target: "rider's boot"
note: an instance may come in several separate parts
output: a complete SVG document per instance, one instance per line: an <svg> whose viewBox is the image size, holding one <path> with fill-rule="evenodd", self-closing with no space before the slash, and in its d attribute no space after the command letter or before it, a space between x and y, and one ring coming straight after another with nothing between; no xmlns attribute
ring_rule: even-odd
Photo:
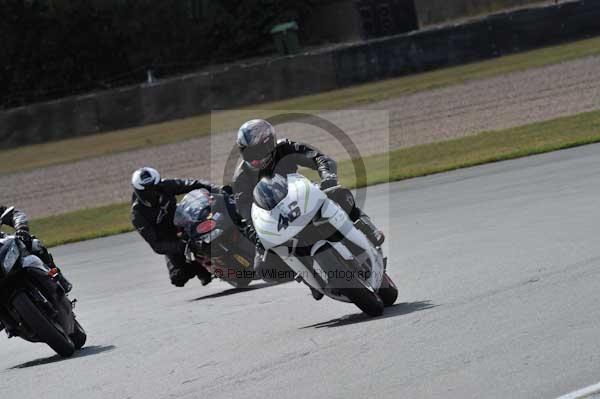
<svg viewBox="0 0 600 399"><path fill-rule="evenodd" d="M318 301L322 299L324 296L324 294L314 288L304 280L300 274L297 274L295 278L294 279L299 283L303 283L307 286L308 286L314 299Z"/></svg>
<svg viewBox="0 0 600 399"><path fill-rule="evenodd" d="M5 327L4 325L0 320L0 331L1 333L4 329L8 338L11 338L15 336L15 334L7 329L5 331Z"/></svg>
<svg viewBox="0 0 600 399"><path fill-rule="evenodd" d="M365 234L368 239L376 246L381 246L385 240L385 236L383 232L376 227L368 216L364 212L360 211L360 215L354 222L355 227Z"/></svg>
<svg viewBox="0 0 600 399"><path fill-rule="evenodd" d="M324 294L319 291L311 286L310 287L311 293L314 299L318 301L322 299L324 296Z"/></svg>
<svg viewBox="0 0 600 399"><path fill-rule="evenodd" d="M73 286L72 285L69 280L67 280L63 273L62 273L60 269L57 268L58 272L57 279L58 281L65 290L66 293L69 293L72 289Z"/></svg>
<svg viewBox="0 0 600 399"><path fill-rule="evenodd" d="M56 272L51 276L61 285L65 292L65 293L69 293L72 289L72 285L69 280L68 281L59 268L54 265L50 268Z"/></svg>
<svg viewBox="0 0 600 399"><path fill-rule="evenodd" d="M197 276L203 286L205 286L209 284L212 280L212 275L207 269L203 267L199 267L198 269Z"/></svg>
<svg viewBox="0 0 600 399"><path fill-rule="evenodd" d="M3 323L2 319L7 316L4 314L4 310L0 308L0 332L4 330L7 335L8 339L16 335L15 334L11 332L11 326L9 322L5 327L4 322Z"/></svg>
<svg viewBox="0 0 600 399"><path fill-rule="evenodd" d="M65 293L69 293L72 289L72 284L67 279L61 271L55 264L52 256L45 247L42 247L36 254L41 260L53 270L56 270L53 276L63 288L65 291Z"/></svg>

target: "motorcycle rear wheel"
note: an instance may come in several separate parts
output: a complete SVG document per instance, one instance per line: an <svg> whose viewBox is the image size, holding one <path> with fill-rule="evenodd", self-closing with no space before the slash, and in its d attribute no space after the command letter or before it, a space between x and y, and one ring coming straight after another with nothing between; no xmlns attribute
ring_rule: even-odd
<svg viewBox="0 0 600 399"><path fill-rule="evenodd" d="M52 321L34 304L26 293L20 292L14 299L12 303L14 308L20 316L22 320L36 335L39 339L48 345L58 354L63 357L69 357L73 355L75 351L75 346L69 337Z"/></svg>

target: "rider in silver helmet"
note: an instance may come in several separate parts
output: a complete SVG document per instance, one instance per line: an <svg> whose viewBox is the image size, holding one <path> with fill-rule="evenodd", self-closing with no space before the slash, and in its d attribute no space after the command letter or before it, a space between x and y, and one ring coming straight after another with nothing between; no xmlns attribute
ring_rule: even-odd
<svg viewBox="0 0 600 399"><path fill-rule="evenodd" d="M239 129L236 142L241 155L242 159L235 172L232 184L238 210L248 225L248 231L247 236L254 238L257 248L255 260L255 269L259 272L261 268L282 267L281 265L273 266L278 261L271 261L264 258L264 250L253 230L251 216L251 209L254 198L253 194L256 186L264 178L271 178L277 175L285 176L292 173L296 173L299 167L306 167L317 171L321 179L320 188L324 190L338 186L337 167L335 161L310 145L286 139L277 140L274 127L267 120L255 119L243 124ZM373 224L368 216L352 201L349 208L345 203L342 208L346 209L351 220L356 223L360 224L360 229L376 246L380 246L385 240L384 234ZM320 300L323 295L317 291L311 289L315 299ZM331 199L338 202L335 197Z"/></svg>
<svg viewBox="0 0 600 399"><path fill-rule="evenodd" d="M244 123L239 129L237 139L237 145L243 159L236 169L233 181L233 190L236 195L238 209L243 218L251 223L251 208L253 201L253 190L262 177L272 177L276 174L284 176L291 173L296 173L299 167L305 167L318 171L321 179L320 187L324 190L338 185L336 162L312 146L287 139L277 140L274 127L267 120L255 119ZM360 220L366 228L367 236L376 246L380 246L385 238L383 233L375 226L367 215L353 203L349 212L350 219L355 222Z"/></svg>

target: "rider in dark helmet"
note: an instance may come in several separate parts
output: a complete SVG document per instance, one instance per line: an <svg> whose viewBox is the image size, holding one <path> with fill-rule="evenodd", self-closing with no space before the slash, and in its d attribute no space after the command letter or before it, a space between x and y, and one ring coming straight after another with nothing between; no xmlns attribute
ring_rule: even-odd
<svg viewBox="0 0 600 399"><path fill-rule="evenodd" d="M251 224L251 208L253 200L253 190L262 177L271 177L277 174L284 176L291 173L296 173L300 166L309 168L318 171L321 179L320 186L322 190L338 186L337 173L337 167L335 161L320 152L315 147L285 139L277 141L274 128L270 123L264 120L256 119L244 123L238 131L237 144L243 160L237 167L233 181L233 190L236 195L238 208L241 215ZM361 223L361 229L376 246L380 246L385 238L383 233L373 224L368 216L352 202L349 216L352 221Z"/></svg>
<svg viewBox="0 0 600 399"><path fill-rule="evenodd" d="M196 276L200 279L203 285L209 284L213 277L204 267L194 267L187 262L184 252L186 246L177 236L177 230L173 222L177 202L176 195L185 194L197 189L205 189L214 193L231 192L231 188L227 186L217 186L201 180L161 179L159 172L151 167L145 167L135 171L132 176L132 185L134 189L131 212L132 223L139 233L157 254L165 255L171 283L178 287L182 287L192 278Z"/></svg>
<svg viewBox="0 0 600 399"><path fill-rule="evenodd" d="M11 212L7 214L3 223L15 229L15 236L19 238L25 245L28 250L34 255L38 257L49 267L58 270L57 278L67 293L72 289L72 285L64 276L56 265L52 256L39 239L38 239L30 233L29 223L27 215L21 210L13 208ZM0 215L4 214L8 208L5 206L0 205Z"/></svg>
<svg viewBox="0 0 600 399"><path fill-rule="evenodd" d="M55 265L53 257L39 239L30 234L29 222L26 214L21 210L14 208L5 215L8 207L0 205L0 216L4 215L5 216L2 222L7 225L15 229L15 236L21 240L30 253L36 256L49 267L56 270L56 279L61 285L66 292L70 292L72 288L72 284L66 279L60 269ZM4 327L0 320L0 332ZM4 234L0 232L0 237Z"/></svg>

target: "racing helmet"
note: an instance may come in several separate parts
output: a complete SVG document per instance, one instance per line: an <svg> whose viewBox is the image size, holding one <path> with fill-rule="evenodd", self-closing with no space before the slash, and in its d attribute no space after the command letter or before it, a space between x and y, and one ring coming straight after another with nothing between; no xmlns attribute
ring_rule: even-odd
<svg viewBox="0 0 600 399"><path fill-rule="evenodd" d="M246 122L239 128L236 142L242 157L247 166L253 170L261 170L268 167L274 159L276 142L275 128L267 121L260 119L255 119Z"/></svg>
<svg viewBox="0 0 600 399"><path fill-rule="evenodd" d="M157 206L159 203L160 195L157 189L157 187L161 180L159 172L155 169L151 167L144 167L135 171L132 175L131 183L134 189L134 193L143 205L150 207Z"/></svg>

